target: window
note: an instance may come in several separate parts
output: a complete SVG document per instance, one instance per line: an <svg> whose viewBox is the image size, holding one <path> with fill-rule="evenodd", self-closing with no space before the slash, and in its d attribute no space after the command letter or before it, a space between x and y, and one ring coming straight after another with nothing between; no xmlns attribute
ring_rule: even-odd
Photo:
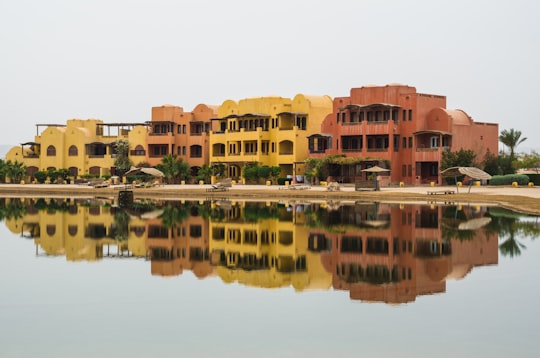
<svg viewBox="0 0 540 358"><path fill-rule="evenodd" d="M78 154L78 149L75 145L71 145L68 150L68 156L77 156Z"/></svg>
<svg viewBox="0 0 540 358"><path fill-rule="evenodd" d="M409 121L412 121L412 112L413 114L412 109L409 109L408 112L409 117Z"/></svg>
<svg viewBox="0 0 540 358"><path fill-rule="evenodd" d="M53 146L51 145L47 147L47 152L46 150L47 156L56 156L56 148Z"/></svg>
<svg viewBox="0 0 540 358"><path fill-rule="evenodd" d="M51 236L55 235L56 231L56 226L54 225L47 225L46 228L47 235Z"/></svg>
<svg viewBox="0 0 540 358"><path fill-rule="evenodd" d="M202 157L202 146L198 145L194 145L190 147L190 157L194 158L198 158Z"/></svg>
<svg viewBox="0 0 540 358"><path fill-rule="evenodd" d="M403 137L402 142L402 146L403 148L407 148L407 138L405 137Z"/></svg>
<svg viewBox="0 0 540 358"><path fill-rule="evenodd" d="M133 151L131 151L130 155L140 156L144 156L146 153L144 147L141 145L137 145Z"/></svg>
<svg viewBox="0 0 540 358"><path fill-rule="evenodd" d="M68 231L69 235L73 237L74 236L77 234L78 229L77 225L68 225Z"/></svg>
<svg viewBox="0 0 540 358"><path fill-rule="evenodd" d="M202 236L202 226L200 225L190 225L189 229L190 233L190 236L194 238L197 238Z"/></svg>
<svg viewBox="0 0 540 358"><path fill-rule="evenodd" d="M411 148L413 147L413 138L411 137L408 138L409 146L408 144L409 148Z"/></svg>
<svg viewBox="0 0 540 358"><path fill-rule="evenodd" d="M438 148L439 146L439 138L438 136L434 136L430 138L430 147L433 148Z"/></svg>

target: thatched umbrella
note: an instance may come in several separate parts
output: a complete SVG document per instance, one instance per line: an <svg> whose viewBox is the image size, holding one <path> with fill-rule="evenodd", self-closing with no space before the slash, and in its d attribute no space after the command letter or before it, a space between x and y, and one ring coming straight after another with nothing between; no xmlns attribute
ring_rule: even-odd
<svg viewBox="0 0 540 358"><path fill-rule="evenodd" d="M361 170L364 172L373 173L377 173L388 172L391 170L384 168L380 167L376 165L375 166ZM379 190L378 184L377 182L377 178L375 175L374 182L374 186L375 190Z"/></svg>
<svg viewBox="0 0 540 358"><path fill-rule="evenodd" d="M457 193L459 190L457 184L457 177L464 175L469 177L475 180L487 180L491 179L491 175L488 173L478 168L474 167L452 167L444 170L440 173L442 177L453 177L455 178ZM468 193L470 191L472 184L470 180Z"/></svg>

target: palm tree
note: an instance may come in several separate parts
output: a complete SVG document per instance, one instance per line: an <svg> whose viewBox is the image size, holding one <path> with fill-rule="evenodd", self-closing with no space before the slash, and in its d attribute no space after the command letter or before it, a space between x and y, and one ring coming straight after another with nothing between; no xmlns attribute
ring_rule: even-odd
<svg viewBox="0 0 540 358"><path fill-rule="evenodd" d="M189 165L179 158L174 154L168 154L161 159L161 164L156 165L157 169L162 171L167 179L168 183L177 182L182 179L186 177L189 169Z"/></svg>
<svg viewBox="0 0 540 358"><path fill-rule="evenodd" d="M17 161L13 162L12 163L9 159L6 163L6 177L9 178L11 183L15 183L16 184L20 183L23 177L26 173L26 166L22 163Z"/></svg>
<svg viewBox="0 0 540 358"><path fill-rule="evenodd" d="M510 151L510 157L512 161L514 160L515 150L516 147L527 139L527 137L521 138L522 133L518 130L512 129L502 131L499 137L499 141L508 147Z"/></svg>
<svg viewBox="0 0 540 358"><path fill-rule="evenodd" d="M116 168L116 174L121 176L129 170L133 164L129 156L129 142L126 140L120 139L115 141L113 148L116 155L115 159L114 164Z"/></svg>

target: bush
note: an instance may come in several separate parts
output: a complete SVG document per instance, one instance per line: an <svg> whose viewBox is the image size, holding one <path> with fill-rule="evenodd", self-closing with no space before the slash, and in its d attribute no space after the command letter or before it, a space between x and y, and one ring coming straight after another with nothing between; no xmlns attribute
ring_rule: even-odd
<svg viewBox="0 0 540 358"><path fill-rule="evenodd" d="M520 185L526 185L528 184L530 180L528 175L520 174L509 174L507 175L496 175L491 177L489 184L492 185L512 185L513 182L517 182L519 186Z"/></svg>
<svg viewBox="0 0 540 358"><path fill-rule="evenodd" d="M39 171L35 173L34 172L34 176L36 180L39 184L41 184L45 183L46 180L48 175L47 172L43 171Z"/></svg>
<svg viewBox="0 0 540 358"><path fill-rule="evenodd" d="M284 177L279 177L281 178L277 178L277 181L278 185L285 185L285 182L289 180L288 178Z"/></svg>
<svg viewBox="0 0 540 358"><path fill-rule="evenodd" d="M534 183L535 186L539 186L540 184L540 174L528 174L529 180Z"/></svg>

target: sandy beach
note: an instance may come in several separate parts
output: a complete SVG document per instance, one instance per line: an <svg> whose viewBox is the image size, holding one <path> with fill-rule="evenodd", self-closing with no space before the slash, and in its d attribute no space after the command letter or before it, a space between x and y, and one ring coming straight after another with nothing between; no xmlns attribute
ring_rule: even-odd
<svg viewBox="0 0 540 358"><path fill-rule="evenodd" d="M184 198L203 199L221 199L225 198L249 200L282 200L361 201L410 202L500 205L509 209L529 214L540 215L540 188L536 187L486 186L460 187L450 186L422 186L384 187L379 191L355 191L353 186L342 185L339 191L330 191L324 186L310 186L295 189L283 186L247 185L234 185L226 191L211 191L211 185L166 185L149 188L127 188L123 185L114 185L103 188L94 188L86 185L68 184L64 185L52 184L28 184L24 185L10 184L0 184L0 197L99 197L116 198L120 190L133 190L135 199L149 199L176 200ZM429 195L429 191L444 191L454 191L454 194L443 194Z"/></svg>

